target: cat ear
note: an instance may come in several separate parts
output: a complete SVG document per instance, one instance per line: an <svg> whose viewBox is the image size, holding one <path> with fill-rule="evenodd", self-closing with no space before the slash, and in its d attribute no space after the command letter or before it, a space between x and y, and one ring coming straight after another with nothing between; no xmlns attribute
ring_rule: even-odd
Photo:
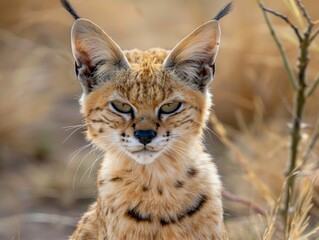
<svg viewBox="0 0 319 240"><path fill-rule="evenodd" d="M214 20L211 20L196 29L173 48L163 63L164 67L167 71L172 71L179 78L187 84L202 91L213 78L215 70L215 59L219 48L220 40L220 29L218 21Z"/></svg>
<svg viewBox="0 0 319 240"><path fill-rule="evenodd" d="M83 88L85 95L97 87L100 83L104 82L119 71L129 69L130 66L124 54L118 45L99 27L91 21L81 18L74 22L71 32L71 42L73 55L75 59L75 64L76 74Z"/></svg>

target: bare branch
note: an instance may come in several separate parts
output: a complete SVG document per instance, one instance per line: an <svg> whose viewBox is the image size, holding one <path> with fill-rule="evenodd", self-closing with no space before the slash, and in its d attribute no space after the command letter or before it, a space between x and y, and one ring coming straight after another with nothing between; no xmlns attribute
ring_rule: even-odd
<svg viewBox="0 0 319 240"><path fill-rule="evenodd" d="M314 91L317 87L319 83L319 74L317 77L308 88L307 93L306 91L306 96L309 97L311 96Z"/></svg>
<svg viewBox="0 0 319 240"><path fill-rule="evenodd" d="M302 39L302 38L298 29L288 18L288 17L284 15L273 10L263 6L262 9L267 12L272 14L282 19L283 20L292 28L296 35L299 41L303 40Z"/></svg>
<svg viewBox="0 0 319 240"><path fill-rule="evenodd" d="M313 35L312 32L314 25L309 14L308 14L307 10L301 2L301 0L295 0L297 6L308 23L307 29L305 30L300 38L298 64L296 76L293 73L284 49L282 44L275 31L272 23L268 17L268 13L271 13L285 20L287 24L291 26L287 18L287 22L282 15L277 13L273 10L269 11L264 7L263 0L257 0L263 12L264 17L274 39L279 49L287 71L296 92L294 103L294 111L292 121L292 127L290 135L290 145L289 157L287 163L286 182L284 189L281 211L283 216L283 223L285 227L285 231L289 233L292 227L291 220L296 210L292 200L294 195L296 174L297 161L299 154L301 135L301 124L307 99L307 96L310 96L318 85L319 80L315 80L310 87L307 87L307 71L309 63L309 49L311 41L318 35L317 30ZM319 133L317 129L310 142L308 147L304 153L304 159L307 159L319 138Z"/></svg>
<svg viewBox="0 0 319 240"><path fill-rule="evenodd" d="M316 124L314 132L309 143L309 144L304 152L302 159L302 164L306 164L305 163L308 159L310 154L314 148L316 144L319 139L319 118Z"/></svg>
<svg viewBox="0 0 319 240"><path fill-rule="evenodd" d="M309 26L313 26L313 23L309 14L307 10L303 4L302 5L301 0L295 0L296 3L298 7L301 11L305 19L306 19Z"/></svg>
<svg viewBox="0 0 319 240"><path fill-rule="evenodd" d="M230 201L236 202L244 205L248 207L264 217L267 216L266 211L261 207L255 203L249 200L224 190L222 194L224 198Z"/></svg>
<svg viewBox="0 0 319 240"><path fill-rule="evenodd" d="M311 35L313 36L311 36L309 41L312 42L319 34L319 28Z"/></svg>
<svg viewBox="0 0 319 240"><path fill-rule="evenodd" d="M279 50L286 69L288 73L290 81L295 91L299 90L298 89L297 81L293 72L291 65L289 61L286 53L282 43L275 31L271 21L270 20L265 10L264 11L265 7L262 0L258 0L258 3L261 9L264 16L266 22L274 39L275 43L276 43Z"/></svg>

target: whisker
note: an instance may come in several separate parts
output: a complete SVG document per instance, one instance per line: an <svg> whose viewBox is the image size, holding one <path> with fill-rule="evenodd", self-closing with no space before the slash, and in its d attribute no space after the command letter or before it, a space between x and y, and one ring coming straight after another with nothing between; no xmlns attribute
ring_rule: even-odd
<svg viewBox="0 0 319 240"><path fill-rule="evenodd" d="M76 169L73 179L73 189L75 189L76 177L77 174L80 168L84 161L92 152L96 150L97 149L93 146L92 145L91 151L86 154L82 159Z"/></svg>
<svg viewBox="0 0 319 240"><path fill-rule="evenodd" d="M180 155L182 158L182 160L185 160L185 148L180 147L175 145L170 145L172 146L168 147L169 148L173 151ZM186 143L183 142L179 140L175 140L180 143L185 144L185 146L187 146Z"/></svg>
<svg viewBox="0 0 319 240"><path fill-rule="evenodd" d="M85 149L93 145L93 143L90 143L86 145L82 147L81 147L72 153L70 154L70 158L72 155L72 157L69 161L66 167L64 174L66 174L67 171L69 167L73 161L76 156Z"/></svg>
<svg viewBox="0 0 319 240"><path fill-rule="evenodd" d="M164 149L167 150L173 157L177 163L180 170L182 169L180 162L180 160L179 162L173 151L170 150L172 149L166 148Z"/></svg>
<svg viewBox="0 0 319 240"><path fill-rule="evenodd" d="M88 172L89 172L88 177L89 178L93 169L93 168L96 163L97 162L103 157L104 153L100 153L96 159L86 170L80 179L80 183L81 183L84 177L87 173Z"/></svg>
<svg viewBox="0 0 319 240"><path fill-rule="evenodd" d="M82 127L83 126L79 127L72 131L66 138L62 143L63 144L75 133L82 128Z"/></svg>
<svg viewBox="0 0 319 240"><path fill-rule="evenodd" d="M185 159L185 154L181 152L176 148L174 148L171 150L175 152L173 153L176 153L183 161L183 165L184 163L187 167L188 169L190 167L189 162L190 161L186 161L189 159Z"/></svg>
<svg viewBox="0 0 319 240"><path fill-rule="evenodd" d="M76 128L83 127L87 126L89 124L84 123L86 124L73 125L62 127L62 129L66 129L64 130L68 131Z"/></svg>
<svg viewBox="0 0 319 240"><path fill-rule="evenodd" d="M94 166L102 157L104 157L105 152L107 152L110 148L114 147L114 145L113 147L114 143L111 143L111 144L102 150L104 151L100 153L97 158L93 163L93 164L90 165L90 167L88 167L82 176L80 180L81 183L83 179L87 172L89 171L88 178L90 177Z"/></svg>
<svg viewBox="0 0 319 240"><path fill-rule="evenodd" d="M94 165L100 160L104 157L104 153L101 153L98 157L93 163L90 171L89 172L88 177L89 179L91 175L94 168Z"/></svg>
<svg viewBox="0 0 319 240"><path fill-rule="evenodd" d="M118 157L120 159L124 156L127 151L125 148L120 148L120 153ZM119 162L118 160L117 162Z"/></svg>
<svg viewBox="0 0 319 240"><path fill-rule="evenodd" d="M219 141L223 144L224 144L223 140L219 137L217 133L216 133L205 124L202 123L195 120L193 121L201 125L204 130L206 131L206 130L216 136Z"/></svg>
<svg viewBox="0 0 319 240"><path fill-rule="evenodd" d="M114 160L115 159L119 156L121 151L117 148L116 147L116 151L110 155L110 157L106 160L109 161L113 162L114 162L114 167L113 170L114 168L114 170L118 168L116 167L119 161L115 161L115 163Z"/></svg>

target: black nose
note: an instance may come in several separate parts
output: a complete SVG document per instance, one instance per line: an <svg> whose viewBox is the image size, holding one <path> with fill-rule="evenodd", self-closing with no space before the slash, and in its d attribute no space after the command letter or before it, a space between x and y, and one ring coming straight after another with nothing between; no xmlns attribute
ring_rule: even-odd
<svg viewBox="0 0 319 240"><path fill-rule="evenodd" d="M145 145L151 142L153 138L155 138L157 134L157 132L152 130L137 130L134 132L134 136L139 139L139 142Z"/></svg>

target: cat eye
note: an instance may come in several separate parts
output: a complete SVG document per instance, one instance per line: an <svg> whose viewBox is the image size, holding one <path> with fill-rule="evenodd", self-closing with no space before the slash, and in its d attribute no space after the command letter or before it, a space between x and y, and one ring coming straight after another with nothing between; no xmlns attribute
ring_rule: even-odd
<svg viewBox="0 0 319 240"><path fill-rule="evenodd" d="M121 113L128 114L128 113L132 113L133 111L132 107L130 105L116 100L116 101L111 102L112 107L117 111Z"/></svg>
<svg viewBox="0 0 319 240"><path fill-rule="evenodd" d="M159 111L160 114L170 114L175 112L179 110L182 105L182 103L180 102L172 102L174 103L169 103L165 104L162 106L161 107Z"/></svg>

